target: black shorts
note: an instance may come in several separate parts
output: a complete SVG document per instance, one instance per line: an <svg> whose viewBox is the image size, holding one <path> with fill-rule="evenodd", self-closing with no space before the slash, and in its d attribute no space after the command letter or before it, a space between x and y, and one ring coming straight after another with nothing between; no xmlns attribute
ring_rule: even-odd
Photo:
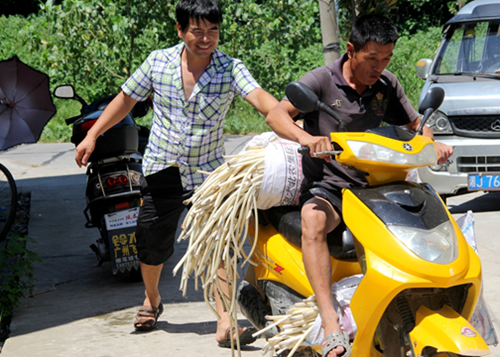
<svg viewBox="0 0 500 357"><path fill-rule="evenodd" d="M315 182L304 182L301 188L301 194L299 204L301 208L309 200L314 197L319 197L324 199L329 202L339 215L341 220L338 226L333 231L328 233L327 238L329 244L337 245L341 243L331 243L337 241L342 241L342 234L347 229L342 215L342 188L323 182L314 181Z"/></svg>
<svg viewBox="0 0 500 357"><path fill-rule="evenodd" d="M159 265L164 263L173 255L176 233L180 217L187 206L183 202L191 196L194 191L184 191L181 182L179 169L175 167L170 167L157 173L141 178L141 190L143 201L139 211L136 232L138 255L140 262L150 265Z"/></svg>
<svg viewBox="0 0 500 357"><path fill-rule="evenodd" d="M339 214L342 218L342 189L338 187L329 184L325 182L314 181L312 182L304 182L301 188L301 194L299 203L300 207L313 197L319 197L324 199L328 201Z"/></svg>

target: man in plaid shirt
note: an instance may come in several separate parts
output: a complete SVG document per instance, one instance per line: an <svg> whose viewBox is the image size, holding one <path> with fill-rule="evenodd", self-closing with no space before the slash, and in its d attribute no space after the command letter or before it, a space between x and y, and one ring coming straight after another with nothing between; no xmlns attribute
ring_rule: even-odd
<svg viewBox="0 0 500 357"><path fill-rule="evenodd" d="M223 121L235 94L243 98L265 116L278 103L276 99L260 88L243 63L217 50L222 13L219 4L214 0L180 0L176 8L178 36L184 41L172 48L154 51L122 87L122 92L111 102L76 150L76 161L79 166L86 166L90 155L94 149L97 138L124 118L138 101L144 101L152 92L154 113L150 137L143 161L144 178L142 184L143 203L139 212L136 232L138 253L145 289L145 301L138 313L134 326L138 331L149 331L156 327L158 318L163 310L158 285L163 265L173 253L175 234L181 214L185 208L183 201L190 197L194 188L202 183L205 177L197 171L212 171L224 162ZM233 333L229 327L229 317L218 298L215 303L220 317L217 324L216 339L221 347L230 347L230 339L236 337L236 332L240 334L240 343L244 345L255 341L249 329L242 329Z"/></svg>

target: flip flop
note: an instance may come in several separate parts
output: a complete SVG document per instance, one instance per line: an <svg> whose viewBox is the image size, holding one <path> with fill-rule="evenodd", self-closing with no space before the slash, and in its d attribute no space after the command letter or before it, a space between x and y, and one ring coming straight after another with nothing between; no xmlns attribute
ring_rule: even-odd
<svg viewBox="0 0 500 357"><path fill-rule="evenodd" d="M322 352L322 356L325 357L327 356L329 352L338 346L344 347L344 352L338 356L343 357L350 357L351 349L349 341L349 335L344 331L340 332L334 332L326 336L323 341L321 345Z"/></svg>
<svg viewBox="0 0 500 357"><path fill-rule="evenodd" d="M136 331L141 331L145 332L153 330L157 325L158 319L164 310L162 303L158 307L148 306L142 306L136 315L136 319L134 325Z"/></svg>
<svg viewBox="0 0 500 357"><path fill-rule="evenodd" d="M257 331L256 329L252 327L248 327L247 329L242 332L239 336L240 344L240 346L244 346L253 343L256 339L256 337L251 336ZM224 348L231 348L231 340L235 330L234 326L232 329L228 328L225 335L227 339L218 343L218 346ZM233 340L233 346L237 346L237 344L236 340ZM238 331L240 327L238 326Z"/></svg>

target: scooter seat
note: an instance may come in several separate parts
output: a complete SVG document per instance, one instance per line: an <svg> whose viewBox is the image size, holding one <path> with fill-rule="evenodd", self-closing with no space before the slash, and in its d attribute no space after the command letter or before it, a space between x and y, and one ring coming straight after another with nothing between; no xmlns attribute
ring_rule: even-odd
<svg viewBox="0 0 500 357"><path fill-rule="evenodd" d="M277 206L264 211L263 212L269 223L292 244L301 249L301 220L299 207L295 206ZM356 254L352 235L348 230L343 222L334 230L327 237L330 255L336 259L343 260L351 260L356 259Z"/></svg>

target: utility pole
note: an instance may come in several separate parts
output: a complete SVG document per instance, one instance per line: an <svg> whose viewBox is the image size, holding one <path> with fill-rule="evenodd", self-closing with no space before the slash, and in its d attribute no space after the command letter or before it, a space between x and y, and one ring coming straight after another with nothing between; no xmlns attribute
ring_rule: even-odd
<svg viewBox="0 0 500 357"><path fill-rule="evenodd" d="M340 57L339 32L338 30L337 17L335 6L335 0L319 0L319 7L322 38L325 65L330 65L337 59Z"/></svg>

